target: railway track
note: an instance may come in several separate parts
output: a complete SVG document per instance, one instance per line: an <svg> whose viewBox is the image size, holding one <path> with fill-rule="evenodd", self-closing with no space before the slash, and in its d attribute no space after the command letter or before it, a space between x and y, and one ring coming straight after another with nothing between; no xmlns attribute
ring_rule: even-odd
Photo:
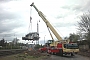
<svg viewBox="0 0 90 60"><path fill-rule="evenodd" d="M11 55L20 53L24 51L26 51L26 49L12 49L10 50L0 50L0 57L3 56Z"/></svg>

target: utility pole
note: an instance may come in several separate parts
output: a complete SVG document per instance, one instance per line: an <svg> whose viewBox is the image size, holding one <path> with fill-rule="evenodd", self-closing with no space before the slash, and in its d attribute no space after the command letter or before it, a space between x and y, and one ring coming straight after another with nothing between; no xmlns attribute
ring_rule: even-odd
<svg viewBox="0 0 90 60"><path fill-rule="evenodd" d="M46 34L44 37L44 45L45 43L45 38Z"/></svg>
<svg viewBox="0 0 90 60"><path fill-rule="evenodd" d="M37 33L39 33L39 25L37 20ZM39 38L38 40L38 45L39 43ZM40 20L39 21L40 23Z"/></svg>

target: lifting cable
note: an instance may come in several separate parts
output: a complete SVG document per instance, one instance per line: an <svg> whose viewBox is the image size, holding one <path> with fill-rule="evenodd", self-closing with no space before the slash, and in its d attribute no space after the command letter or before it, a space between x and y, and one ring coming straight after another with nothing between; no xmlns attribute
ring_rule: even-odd
<svg viewBox="0 0 90 60"><path fill-rule="evenodd" d="M55 41L52 35L48 26L47 25L48 30L53 41ZM52 44L55 45L55 42Z"/></svg>
<svg viewBox="0 0 90 60"><path fill-rule="evenodd" d="M32 32L32 5L30 8L30 18L29 27L28 31L29 29L29 33ZM32 42L33 44L33 39Z"/></svg>
<svg viewBox="0 0 90 60"><path fill-rule="evenodd" d="M48 26L47 27L49 32L52 39L53 41L54 39L52 35Z"/></svg>
<svg viewBox="0 0 90 60"><path fill-rule="evenodd" d="M32 7L30 7L30 18L29 29L28 27L29 32L32 32L32 16L31 18L32 11Z"/></svg>

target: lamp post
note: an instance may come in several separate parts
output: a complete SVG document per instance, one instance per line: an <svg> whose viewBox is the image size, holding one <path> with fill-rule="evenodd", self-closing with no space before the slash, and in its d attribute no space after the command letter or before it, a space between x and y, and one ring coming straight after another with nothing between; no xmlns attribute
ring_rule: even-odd
<svg viewBox="0 0 90 60"><path fill-rule="evenodd" d="M37 21L37 31L39 34L39 26L38 22L41 22L39 21L41 20ZM38 45L39 43L39 38L38 40Z"/></svg>
<svg viewBox="0 0 90 60"><path fill-rule="evenodd" d="M44 45L45 43L45 38L46 34L44 37Z"/></svg>

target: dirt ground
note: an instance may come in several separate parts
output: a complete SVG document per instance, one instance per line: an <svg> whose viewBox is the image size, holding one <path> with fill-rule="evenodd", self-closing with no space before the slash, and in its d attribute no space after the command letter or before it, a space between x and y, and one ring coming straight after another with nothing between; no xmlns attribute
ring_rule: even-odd
<svg viewBox="0 0 90 60"><path fill-rule="evenodd" d="M56 57L58 57L58 56L54 55L50 55L46 53L41 53L37 51L26 51L22 52L23 53L13 55L5 56L0 57L0 60L51 60L56 59L54 60L58 59ZM83 55L84 56L90 57L90 51L86 51L84 52L80 52L79 55ZM66 58L64 56L64 58L59 56L60 57L59 59L63 58L62 59ZM77 57L79 60L78 56ZM81 59L81 58L80 57L80 59ZM55 56L55 57L54 57L54 56Z"/></svg>
<svg viewBox="0 0 90 60"><path fill-rule="evenodd" d="M90 50L86 50L88 51L82 51L77 54L84 56L89 57L90 57Z"/></svg>
<svg viewBox="0 0 90 60"><path fill-rule="evenodd" d="M0 57L0 60L48 60L46 59L50 57L51 56L46 53L42 53L35 51L24 51L23 53L12 55L8 56L4 56Z"/></svg>

